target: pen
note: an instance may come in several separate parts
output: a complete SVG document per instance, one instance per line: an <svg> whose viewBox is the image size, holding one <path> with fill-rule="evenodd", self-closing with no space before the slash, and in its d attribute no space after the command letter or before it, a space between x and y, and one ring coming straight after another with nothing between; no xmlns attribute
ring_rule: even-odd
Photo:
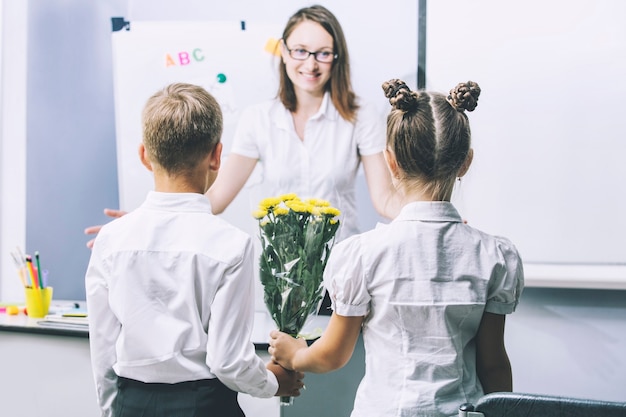
<svg viewBox="0 0 626 417"><path fill-rule="evenodd" d="M37 273L39 285L39 286L42 290L44 287L44 285L42 277L42 272L40 264L39 253L38 251L35 251L35 256L37 267Z"/></svg>

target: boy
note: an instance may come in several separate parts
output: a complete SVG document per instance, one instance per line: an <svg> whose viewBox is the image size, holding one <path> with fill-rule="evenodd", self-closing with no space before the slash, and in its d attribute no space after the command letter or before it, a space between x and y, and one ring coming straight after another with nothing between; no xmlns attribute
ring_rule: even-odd
<svg viewBox="0 0 626 417"><path fill-rule="evenodd" d="M96 239L86 274L86 295L90 321L91 357L99 404L105 416L162 416L199 415L244 416L237 402L237 391L260 397L300 395L302 373L290 373L274 363L263 364L249 339L253 323L253 247L250 237L212 214L210 204L204 195L217 176L221 155L222 113L216 100L201 87L178 83L164 88L149 99L143 111L143 140L139 147L139 156L144 166L153 173L155 188L138 209L104 226Z"/></svg>

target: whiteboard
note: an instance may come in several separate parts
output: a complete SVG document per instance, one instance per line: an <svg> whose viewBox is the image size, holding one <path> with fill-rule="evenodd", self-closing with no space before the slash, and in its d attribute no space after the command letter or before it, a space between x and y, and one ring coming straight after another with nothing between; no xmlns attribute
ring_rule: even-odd
<svg viewBox="0 0 626 417"><path fill-rule="evenodd" d="M427 88L445 92L461 81L475 80L482 88L478 109L469 114L475 158L470 171L457 188L453 200L470 224L487 232L508 237L515 243L523 257L530 284L552 286L626 288L626 196L624 192L626 137L623 127L623 99L626 95L626 27L621 20L626 14L626 3L608 0L589 2L579 0L531 1L513 3L494 0L439 0L428 3L426 66Z"/></svg>
<svg viewBox="0 0 626 417"><path fill-rule="evenodd" d="M158 90L173 82L186 82L202 86L216 98L222 108L224 119L224 133L222 139L225 149L229 149L234 128L239 114L248 104L268 99L276 95L278 57L273 53L281 27L274 25L264 25L233 21L223 22L129 22L130 30L124 29L114 32L112 36L115 95L116 125L120 205L123 210L131 210L142 204L148 190L154 189L152 175L139 161L138 147L142 140L141 123L141 113L148 98Z"/></svg>

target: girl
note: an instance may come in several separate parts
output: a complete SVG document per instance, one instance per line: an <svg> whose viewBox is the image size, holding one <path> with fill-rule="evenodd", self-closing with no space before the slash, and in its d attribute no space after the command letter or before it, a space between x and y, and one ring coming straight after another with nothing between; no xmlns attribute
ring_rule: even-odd
<svg viewBox="0 0 626 417"><path fill-rule="evenodd" d="M454 416L462 403L474 401L485 393L512 390L511 368L504 345L505 314L515 311L523 286L522 262L515 247L505 238L488 235L465 224L450 200L455 181L466 173L472 160L469 123L465 111L474 111L481 91L475 82L461 83L447 95L412 91L400 79L383 83L383 89L392 106L387 123L387 145L385 157L395 188L403 200L403 208L396 219L371 231L346 239L334 248L325 270L325 284L330 294L334 311L323 336L307 348L306 342L272 330L269 352L273 359L287 369L320 373L332 371L347 363L362 329L366 355L366 372L357 392L352 416Z"/></svg>

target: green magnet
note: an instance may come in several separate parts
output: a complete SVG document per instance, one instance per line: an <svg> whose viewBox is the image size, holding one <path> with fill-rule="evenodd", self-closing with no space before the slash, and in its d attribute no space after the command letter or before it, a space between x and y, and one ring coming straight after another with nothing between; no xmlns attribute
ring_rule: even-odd
<svg viewBox="0 0 626 417"><path fill-rule="evenodd" d="M225 74L221 73L220 72L217 76L217 79L219 83L225 83L227 78Z"/></svg>

